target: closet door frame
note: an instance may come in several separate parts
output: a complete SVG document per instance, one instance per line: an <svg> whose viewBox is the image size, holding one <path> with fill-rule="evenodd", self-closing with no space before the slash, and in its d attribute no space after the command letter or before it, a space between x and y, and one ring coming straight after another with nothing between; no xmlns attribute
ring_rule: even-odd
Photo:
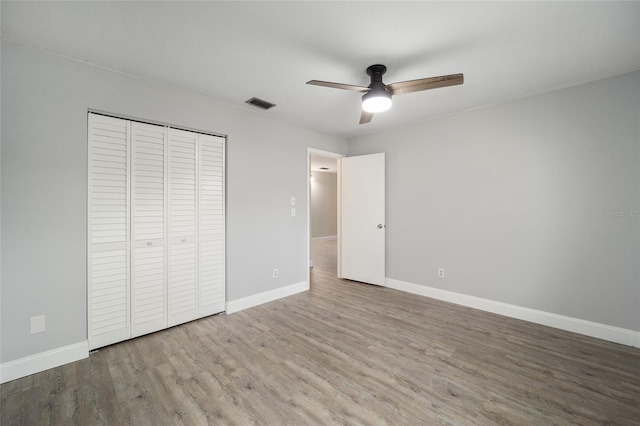
<svg viewBox="0 0 640 426"><path fill-rule="evenodd" d="M207 316L224 312L226 307L226 136L146 120L142 120L89 109L87 123L88 132L87 209L87 328L89 346L91 350ZM136 248L145 247L150 241L136 241L134 234L134 175L134 127L139 124L162 127L164 132L164 172L163 177L164 199L164 218L162 244L163 251L164 315L162 322L148 327L134 327L134 265ZM195 235L178 237L180 243L193 243L195 259L194 277L195 283L195 312L171 319L169 313L170 296L169 291L171 243L170 214L170 134L172 130L188 132L195 135ZM117 122L126 126L125 173L125 212L126 242L102 243L98 249L92 237L94 230L92 226L94 194L92 187L94 170L92 159L95 151L101 149L94 147L92 140L93 123L94 121ZM215 254L220 257L215 263L216 285L220 287L215 303L203 304L201 297L205 280L211 277L210 270L204 271L201 259L212 251L210 246L202 246L212 242L211 238L204 235L200 225L200 217L202 213L201 198L206 191L201 184L202 152L201 137L212 138L220 145L221 176L220 181L221 196L220 237L216 241ZM126 326L115 331L96 336L93 329L96 322L94 299L98 293L94 288L94 273L101 268L99 256L94 255L100 252L106 252L104 256L124 256L125 268L126 293L125 320ZM103 264L111 260L102 260Z"/></svg>

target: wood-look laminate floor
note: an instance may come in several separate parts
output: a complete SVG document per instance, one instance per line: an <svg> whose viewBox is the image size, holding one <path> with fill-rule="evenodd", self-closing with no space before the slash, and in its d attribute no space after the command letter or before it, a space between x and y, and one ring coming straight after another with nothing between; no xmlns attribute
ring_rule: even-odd
<svg viewBox="0 0 640 426"><path fill-rule="evenodd" d="M86 359L1 385L1 425L166 425L239 424L286 425L379 424L410 425L451 424L458 425L511 424L532 425L605 424L640 425L640 350L389 289L335 279L335 240L314 243L311 291L232 314L211 317L101 349Z"/></svg>

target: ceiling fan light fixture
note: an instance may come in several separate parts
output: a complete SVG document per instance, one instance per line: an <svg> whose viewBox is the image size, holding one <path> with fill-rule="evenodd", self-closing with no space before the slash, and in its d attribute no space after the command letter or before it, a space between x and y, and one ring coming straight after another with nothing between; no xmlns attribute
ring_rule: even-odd
<svg viewBox="0 0 640 426"><path fill-rule="evenodd" d="M372 90L365 94L362 99L362 107L364 111L371 113L377 113L386 111L390 109L392 105L392 101L390 93L383 89L384 90Z"/></svg>
<svg viewBox="0 0 640 426"><path fill-rule="evenodd" d="M360 86L317 80L309 80L307 84L360 92L366 92L362 98L362 109L359 124L367 124L371 121L375 113L383 112L391 108L392 104L392 96L449 86L460 85L464 83L464 77L462 73L438 76L398 82L387 85L383 84L383 75L386 73L387 67L381 64L375 64L368 67L366 72L371 78L371 82L368 87Z"/></svg>

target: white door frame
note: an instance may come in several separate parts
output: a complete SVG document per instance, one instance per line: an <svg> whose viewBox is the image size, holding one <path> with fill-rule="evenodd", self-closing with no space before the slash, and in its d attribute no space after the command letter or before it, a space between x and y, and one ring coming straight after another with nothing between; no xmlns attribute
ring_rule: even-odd
<svg viewBox="0 0 640 426"><path fill-rule="evenodd" d="M311 260L310 256L311 248L311 225L310 186L311 164L311 155L339 159L346 157L346 155L307 147L307 173L306 177L307 185L307 282L310 287L310 274ZM340 216L341 206L340 199L341 201L340 182L341 177L340 170L340 161L337 161L337 246L337 277L341 279L341 254L340 250L341 230L341 220Z"/></svg>

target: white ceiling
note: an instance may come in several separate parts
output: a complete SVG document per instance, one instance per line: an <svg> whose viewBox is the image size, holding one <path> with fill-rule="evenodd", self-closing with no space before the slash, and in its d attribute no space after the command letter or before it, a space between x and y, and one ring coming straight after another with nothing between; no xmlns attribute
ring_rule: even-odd
<svg viewBox="0 0 640 426"><path fill-rule="evenodd" d="M274 109L260 113L332 134L351 137L570 86L640 69L640 2L242 2L151 2L13 2L1 1L2 39L31 45L78 60L207 95L252 110L244 101L255 96L278 104ZM306 85L311 78L367 86L366 66L376 63L388 65L385 83L462 72L465 76L465 85L395 96L392 110L375 116L371 124L359 125L360 93Z"/></svg>

